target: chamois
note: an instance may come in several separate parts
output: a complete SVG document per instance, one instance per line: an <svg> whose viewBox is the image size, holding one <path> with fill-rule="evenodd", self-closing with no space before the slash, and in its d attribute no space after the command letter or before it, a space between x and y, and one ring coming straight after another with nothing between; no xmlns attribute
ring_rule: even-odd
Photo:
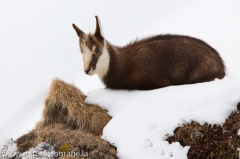
<svg viewBox="0 0 240 159"><path fill-rule="evenodd" d="M96 29L94 34L86 34L74 24L72 24L79 38L80 50L83 56L85 73L89 75L98 74L100 78L107 88L113 89L142 90L150 90L164 87L174 85L191 84L195 83L212 81L216 78L222 79L225 75L225 66L223 61L217 51L206 43L199 39L187 36L166 34L164 35L157 35L132 42L125 46L121 47L113 45L105 39L99 19L96 15Z"/></svg>

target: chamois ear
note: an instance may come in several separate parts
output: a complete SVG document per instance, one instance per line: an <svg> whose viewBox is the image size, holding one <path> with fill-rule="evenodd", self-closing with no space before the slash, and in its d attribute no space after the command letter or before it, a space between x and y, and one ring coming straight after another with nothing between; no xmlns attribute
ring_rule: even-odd
<svg viewBox="0 0 240 159"><path fill-rule="evenodd" d="M96 29L94 35L99 38L101 39L105 38L104 37L102 29L100 20L98 16L95 16L96 20Z"/></svg>
<svg viewBox="0 0 240 159"><path fill-rule="evenodd" d="M79 41L81 42L81 40L86 34L73 23L72 25L76 32L79 37Z"/></svg>

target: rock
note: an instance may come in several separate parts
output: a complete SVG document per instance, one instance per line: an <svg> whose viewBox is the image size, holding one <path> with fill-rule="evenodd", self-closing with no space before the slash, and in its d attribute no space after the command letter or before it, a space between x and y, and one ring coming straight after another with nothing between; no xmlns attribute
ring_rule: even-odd
<svg viewBox="0 0 240 159"><path fill-rule="evenodd" d="M9 159L16 158L18 157L20 153L19 151L16 142L15 144L12 138L10 140L6 141L5 145L4 145L2 150L1 151L0 155L0 159Z"/></svg>
<svg viewBox="0 0 240 159"><path fill-rule="evenodd" d="M27 151L23 153L19 156L19 158L24 159L53 159L58 157L58 153L57 152L56 147L52 146L49 144L42 142L38 144L35 148L31 148Z"/></svg>
<svg viewBox="0 0 240 159"><path fill-rule="evenodd" d="M7 141L3 147L0 154L0 159L53 159L58 157L58 155L56 147L52 146L49 144L42 142L38 144L35 148L31 148L27 151L23 152L25 153L20 153L18 149L17 144L12 140L14 139L11 139Z"/></svg>
<svg viewBox="0 0 240 159"><path fill-rule="evenodd" d="M197 140L201 138L203 138L204 135L199 131L194 129L191 134L191 139L193 140Z"/></svg>

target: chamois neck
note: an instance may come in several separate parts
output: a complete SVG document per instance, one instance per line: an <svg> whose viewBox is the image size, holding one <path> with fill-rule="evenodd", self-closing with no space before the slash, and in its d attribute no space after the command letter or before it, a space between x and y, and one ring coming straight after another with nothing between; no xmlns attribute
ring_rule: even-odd
<svg viewBox="0 0 240 159"><path fill-rule="evenodd" d="M104 41L104 45L102 53L102 55L100 56L96 65L96 70L95 70L101 79L103 79L106 75L109 69L110 60L110 56L108 50L107 44L106 43L108 42Z"/></svg>
<svg viewBox="0 0 240 159"><path fill-rule="evenodd" d="M127 75L131 70L131 60L130 60L126 57L127 53L127 51L115 46L108 42L107 43L107 49L110 57L109 68L107 73L102 80L105 84L106 84L107 88L112 88L116 89L119 88L115 86L117 86L122 82L120 81L126 80L125 76L122 75Z"/></svg>
<svg viewBox="0 0 240 159"><path fill-rule="evenodd" d="M110 66L108 67L116 67L118 68L119 63L123 62L121 59L121 55L120 57L121 51L120 52L119 48L107 41L106 42L108 51L110 58Z"/></svg>

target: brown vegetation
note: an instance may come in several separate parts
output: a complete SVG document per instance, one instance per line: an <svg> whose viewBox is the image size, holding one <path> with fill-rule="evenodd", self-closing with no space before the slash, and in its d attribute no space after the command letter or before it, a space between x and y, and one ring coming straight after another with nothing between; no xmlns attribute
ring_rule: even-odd
<svg viewBox="0 0 240 159"><path fill-rule="evenodd" d="M191 123L184 124L183 126L176 129L173 136L169 136L167 140L170 143L175 142L179 142L183 146L191 146L188 153L188 158L191 159L238 159L239 153L237 149L240 145L240 136L237 134L240 128L240 112L239 110L240 104L238 104L238 110L232 113L223 125L224 126L216 125L212 125L205 123L203 126L193 120Z"/></svg>
<svg viewBox="0 0 240 159"><path fill-rule="evenodd" d="M104 127L110 120L111 118L106 111L102 109L98 106L90 104L84 102L85 98L86 98L81 91L77 89L74 85L68 84L58 79L54 79L51 85L50 91L47 98L45 102L45 106L43 112L43 119L37 125L35 129L24 135L16 140L19 150L22 152L26 151L30 148L34 147L41 142L45 142L57 147L61 151L67 152L74 151L84 151L88 153L88 158L95 159L99 159L103 158L108 159L113 159L117 158L116 153L116 148L107 142L101 139L101 134Z"/></svg>

